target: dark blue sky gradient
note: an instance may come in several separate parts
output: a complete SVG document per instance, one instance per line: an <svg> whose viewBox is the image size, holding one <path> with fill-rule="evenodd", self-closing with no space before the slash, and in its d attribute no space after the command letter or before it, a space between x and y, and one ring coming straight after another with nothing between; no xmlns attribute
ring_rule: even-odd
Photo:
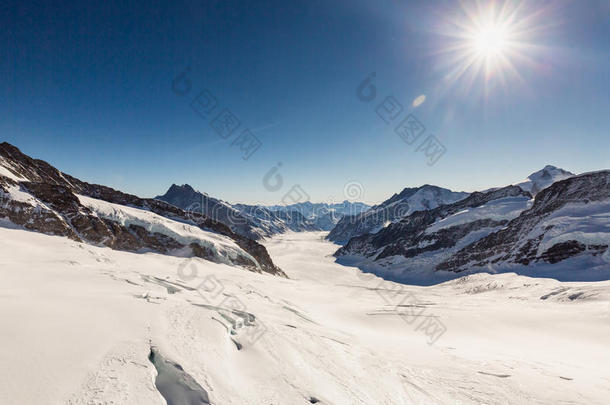
<svg viewBox="0 0 610 405"><path fill-rule="evenodd" d="M441 52L449 40L441 34L443 21L457 15L457 1L340 0L330 1L224 1L5 2L1 7L0 139L13 143L32 156L39 157L84 180L101 183L144 196L162 194L171 183L188 183L209 194L234 202L278 203L293 184L300 184L315 201L342 200L344 184L352 180L363 184L366 202L377 202L406 187L428 183L466 191L513 183L550 163L578 173L610 167L610 1L525 1L525 9L542 11L530 40L537 47L531 56L536 65L515 64L524 81L509 80L505 86L493 86L485 97L480 81L467 90L465 82L447 82L448 60ZM445 145L448 152L432 167L427 166L425 157L403 142L375 113L375 104L391 93L406 107L421 93L428 98L414 113ZM189 106L190 99L206 87L217 97L220 108L228 107L264 144L247 162L229 140L222 140ZM356 98L356 87L370 72L375 72L379 99L369 105ZM266 172L280 161L285 187L277 192L266 191L261 182ZM186 97L171 91L172 80L188 66L193 89Z"/></svg>

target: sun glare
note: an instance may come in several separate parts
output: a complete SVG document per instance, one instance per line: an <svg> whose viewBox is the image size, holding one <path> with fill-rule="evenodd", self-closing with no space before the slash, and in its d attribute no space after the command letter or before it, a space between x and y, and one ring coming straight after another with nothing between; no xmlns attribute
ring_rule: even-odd
<svg viewBox="0 0 610 405"><path fill-rule="evenodd" d="M473 46L478 53L486 58L501 55L506 49L508 37L506 30L501 27L491 24L477 32L473 42Z"/></svg>
<svg viewBox="0 0 610 405"><path fill-rule="evenodd" d="M460 83L465 92L469 92L477 81L481 80L485 83L498 80L508 89L510 79L523 80L519 72L525 63L533 65L531 51L537 48L532 43L537 32L545 25L539 21L545 10L534 5L528 8L522 1L463 2L455 9L455 13L446 15L446 23L442 30L446 43L440 47L439 52L444 55L442 62L447 68L446 78L449 84Z"/></svg>

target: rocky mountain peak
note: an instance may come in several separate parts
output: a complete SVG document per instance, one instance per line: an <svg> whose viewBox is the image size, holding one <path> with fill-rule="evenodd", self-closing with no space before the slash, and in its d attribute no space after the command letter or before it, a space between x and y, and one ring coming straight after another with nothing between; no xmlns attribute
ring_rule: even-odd
<svg viewBox="0 0 610 405"><path fill-rule="evenodd" d="M195 194L202 194L197 191L191 186L188 184L178 185L176 184L172 184L166 193L166 195L178 195L191 196Z"/></svg>

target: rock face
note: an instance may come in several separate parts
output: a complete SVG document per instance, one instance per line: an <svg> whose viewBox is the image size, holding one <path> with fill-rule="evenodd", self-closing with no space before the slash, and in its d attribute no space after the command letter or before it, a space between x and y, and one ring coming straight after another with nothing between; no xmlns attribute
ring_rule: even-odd
<svg viewBox="0 0 610 405"><path fill-rule="evenodd" d="M105 186L87 183L61 172L44 161L33 159L6 142L0 145L0 215L15 224L30 230L67 237L77 241L110 247L117 250L134 251L150 250L165 254L181 249L189 248L193 255L209 260L245 267L250 270L285 276L283 272L274 264L263 246L252 240L233 232L229 227L202 214L188 213L175 206L159 200L141 198L121 192ZM172 236L155 231L153 224L137 223L126 224L103 217L81 203L78 194L113 204L140 209L182 224L195 227L208 233L211 239L221 239L225 246L236 245L231 251L214 249L204 243L192 242L187 245Z"/></svg>
<svg viewBox="0 0 610 405"><path fill-rule="evenodd" d="M345 216L339 220L337 224L328 235L327 239L337 242L345 242L356 236L377 232L385 226L398 221L416 211L430 210L444 204L449 204L466 198L469 193L457 192L431 185L425 185L417 188L405 188L401 193L393 195L390 199L359 214Z"/></svg>
<svg viewBox="0 0 610 405"><path fill-rule="evenodd" d="M610 171L606 170L576 176L554 183L537 194L533 206L511 221L505 227L470 245L463 248L450 259L439 264L437 268L441 270L462 271L468 268L491 264L512 263L525 265L541 261L555 263L580 254L600 255L607 251L610 240L610 200Z"/></svg>

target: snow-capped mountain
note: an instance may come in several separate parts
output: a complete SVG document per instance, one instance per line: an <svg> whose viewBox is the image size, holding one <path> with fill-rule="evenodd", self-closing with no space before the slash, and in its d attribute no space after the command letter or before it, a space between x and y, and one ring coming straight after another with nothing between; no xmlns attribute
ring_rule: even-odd
<svg viewBox="0 0 610 405"><path fill-rule="evenodd" d="M202 214L188 213L170 204L155 199L144 199L100 185L90 184L61 172L44 161L32 159L10 144L3 142L0 146L0 217L12 225L43 233L67 237L76 241L132 252L150 251L180 256L195 256L218 263L244 267L254 271L283 275L282 271L274 265L265 248L256 242L233 232L225 225Z"/></svg>
<svg viewBox="0 0 610 405"><path fill-rule="evenodd" d="M571 177L552 184L537 194L532 207L521 214L501 229L476 242L464 247L449 259L438 265L437 269L444 270L461 271L477 267L492 265L498 267L508 264L527 265L538 262L557 263L575 256L583 256L592 259L592 265L595 265L595 258L607 253L610 242L610 169ZM605 264L610 267L610 261Z"/></svg>
<svg viewBox="0 0 610 405"><path fill-rule="evenodd" d="M523 266L540 262L553 264L574 256L584 257L591 262L583 267L593 268L608 262L600 257L608 252L610 241L610 199L609 170L576 176L572 175L546 187L548 167L530 177L532 188L539 190L534 200L522 184L475 193L456 203L443 205L431 210L418 211L379 231L355 237L334 254L343 260L348 259L353 263L374 268L378 274L398 280L434 278L439 276L437 270L456 272L490 270L513 264ZM561 177L567 174L560 169L556 173Z"/></svg>
<svg viewBox="0 0 610 405"><path fill-rule="evenodd" d="M442 205L430 210L419 210L388 226L375 233L366 234L352 238L349 242L335 253L336 257L349 256L359 256L364 260L391 267L397 266L400 273L404 270L429 271L435 270L436 265L449 257L460 248L501 228L527 208L532 195L516 186L509 186L490 191L473 193L464 199L450 204Z"/></svg>
<svg viewBox="0 0 610 405"><path fill-rule="evenodd" d="M407 188L380 204L372 207L368 210L358 214L346 216L341 219L328 235L328 239L337 242L344 242L353 237L369 233L374 233L388 225L399 220L416 211L434 209L440 205L452 203L466 198L469 193L461 192L456 192L440 187L429 185L424 185L416 188Z"/></svg>
<svg viewBox="0 0 610 405"><path fill-rule="evenodd" d="M517 184L520 187L534 196L538 193L552 184L558 181L574 176L574 173L556 167L551 165L547 165L541 170L531 174L525 181Z"/></svg>

